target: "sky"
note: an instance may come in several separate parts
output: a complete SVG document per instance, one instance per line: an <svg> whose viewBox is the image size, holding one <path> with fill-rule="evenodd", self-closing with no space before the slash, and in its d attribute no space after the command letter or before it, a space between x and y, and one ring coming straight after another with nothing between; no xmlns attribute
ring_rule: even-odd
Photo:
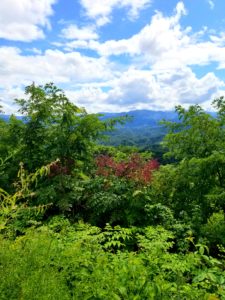
<svg viewBox="0 0 225 300"><path fill-rule="evenodd" d="M14 99L24 97L24 88L34 82L41 85L52 82L64 90L69 99L78 106L85 107L88 112L119 112L139 109L162 110L174 110L175 105L180 104L185 107L195 104L199 104L207 110L212 110L210 104L212 100L225 94L225 0L60 0L0 0L0 102L6 113L15 113L17 109L14 103Z"/></svg>

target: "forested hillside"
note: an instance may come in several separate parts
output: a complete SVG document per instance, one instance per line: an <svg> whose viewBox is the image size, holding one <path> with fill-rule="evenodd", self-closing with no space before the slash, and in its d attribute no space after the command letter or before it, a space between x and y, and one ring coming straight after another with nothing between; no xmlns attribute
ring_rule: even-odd
<svg viewBox="0 0 225 300"><path fill-rule="evenodd" d="M125 117L102 118L98 115L89 113L73 104L60 89L50 83L43 86L30 85L25 90L25 98L15 100L24 119L19 119L12 115L9 119L0 118L0 299L100 299L105 300L134 299L138 300L149 299L225 299L225 102L224 98L217 99L211 104L217 111L217 115L212 115L206 112L198 105L193 105L187 110L180 106L175 107L175 118L163 122L167 133L163 140L164 164L150 150L146 151L135 142L131 145L125 142L115 147L106 145L105 134L130 121Z"/></svg>
<svg viewBox="0 0 225 300"><path fill-rule="evenodd" d="M178 114L174 111L162 111L140 110L131 111L120 113L101 113L104 115L99 117L102 120L106 120L110 118L116 118L126 116L128 121L124 124L115 126L114 130L107 133L108 139L100 142L105 145L116 146L129 146L138 147L140 151L151 151L156 158L163 164L169 162L168 158L162 157L166 150L162 147L161 143L163 139L168 132L168 129L163 120L174 122L179 122ZM216 117L216 112L209 112L210 116Z"/></svg>

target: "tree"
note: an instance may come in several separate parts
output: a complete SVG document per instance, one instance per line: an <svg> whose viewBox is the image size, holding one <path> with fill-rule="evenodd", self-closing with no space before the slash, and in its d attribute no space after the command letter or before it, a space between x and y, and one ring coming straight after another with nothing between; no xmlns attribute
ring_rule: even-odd
<svg viewBox="0 0 225 300"><path fill-rule="evenodd" d="M62 90L58 88L52 83L47 84L43 86L36 86L34 83L25 89L25 94L29 97L25 99L16 99L16 103L20 106L19 112L26 116L25 129L23 137L23 155L25 159L25 163L28 169L32 170L52 161L59 159L62 165L66 166L75 160L87 160L90 156L93 141L97 139L105 129L105 124L99 120L98 116L93 114L89 114L83 109L79 108L70 101Z"/></svg>
<svg viewBox="0 0 225 300"><path fill-rule="evenodd" d="M169 130L169 134L167 134L164 140L164 146L168 149L167 156L171 156L178 160L187 159L194 158L192 157L201 158L207 157L215 151L223 151L225 140L224 130L223 125L219 119L213 116L206 112L198 105L195 105L186 110L181 106L177 106L176 109L179 118L179 122L163 122Z"/></svg>
<svg viewBox="0 0 225 300"><path fill-rule="evenodd" d="M166 174L165 179L171 182L170 188L167 189L168 195L162 198L170 203L177 216L184 218L183 211L188 217L195 218L198 213L198 219L203 223L212 214L215 209L221 209L225 210L225 155L224 151L225 141L225 103L224 98L218 98L213 103L219 111L214 116L206 112L198 105L192 106L187 110L180 106L175 107L179 118L179 122L163 122L169 129L169 133L164 140L164 145L169 150L165 155L176 158L176 162L173 168L173 172ZM166 190L162 186L166 184L162 182L158 189ZM191 220L195 223L198 222Z"/></svg>
<svg viewBox="0 0 225 300"><path fill-rule="evenodd" d="M25 125L22 121L18 119L13 115L7 121L0 118L0 186L5 189L9 190L12 183L14 182L18 172L19 163L22 159L21 154L22 156L22 137L24 130Z"/></svg>

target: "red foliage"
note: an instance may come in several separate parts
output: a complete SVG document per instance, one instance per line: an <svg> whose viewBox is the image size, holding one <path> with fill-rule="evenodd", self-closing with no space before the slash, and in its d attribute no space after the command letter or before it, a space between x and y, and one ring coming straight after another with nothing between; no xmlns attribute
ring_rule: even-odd
<svg viewBox="0 0 225 300"><path fill-rule="evenodd" d="M58 159L50 164L50 170L49 177L54 177L61 174L62 175L70 175L71 173L71 169L74 164L74 160L70 159L64 159L64 163L62 165L62 162Z"/></svg>
<svg viewBox="0 0 225 300"><path fill-rule="evenodd" d="M152 178L152 171L158 169L159 165L158 161L154 159L152 160L146 161L138 154L133 154L127 161L123 161L117 162L111 157L107 155L101 155L96 158L97 171L97 175L106 176L114 175L118 177L122 177L136 181L145 183L149 183Z"/></svg>

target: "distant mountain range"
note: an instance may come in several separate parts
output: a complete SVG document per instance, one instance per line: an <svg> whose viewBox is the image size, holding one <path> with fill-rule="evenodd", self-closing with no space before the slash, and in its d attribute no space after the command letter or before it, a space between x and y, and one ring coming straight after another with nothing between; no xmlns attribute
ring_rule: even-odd
<svg viewBox="0 0 225 300"><path fill-rule="evenodd" d="M178 121L178 117L176 113L173 111L162 111L142 110L135 110L133 111L117 113L108 113L106 112L100 113L104 115L101 119L106 119L110 118L126 116L130 117L130 121L126 122L126 124L122 126L121 127L125 129L132 128L139 129L143 127L161 127L159 123L161 121L164 119L168 121Z"/></svg>
<svg viewBox="0 0 225 300"><path fill-rule="evenodd" d="M164 137L167 133L167 129L162 125L158 123L163 120L170 121L179 121L177 113L173 111L163 111L141 110L135 110L133 111L117 113L110 113L104 112L99 114L101 114L100 120L105 120L111 118L127 116L129 120L123 125L117 125L115 130L111 132L107 132L108 139L99 141L101 144L117 146L123 145L124 146L132 146L139 147L142 151L148 150L154 153L154 157L155 155L162 164L164 161L163 156L164 150L160 144ZM0 115L4 120L9 120L10 116L8 115ZM23 117L18 116L19 119L23 119ZM210 113L214 116L215 116L215 113Z"/></svg>
<svg viewBox="0 0 225 300"><path fill-rule="evenodd" d="M117 146L121 145L130 146L137 146L144 150L150 150L156 152L155 150L156 146L158 152L159 144L167 132L167 130L164 126L159 123L163 120L172 121L178 121L178 117L176 112L172 111L162 111L140 110L135 110L133 111L117 113L111 113L103 112L101 119L104 120L111 118L127 116L129 120L123 125L117 125L115 131L108 133L109 139L103 144Z"/></svg>
<svg viewBox="0 0 225 300"><path fill-rule="evenodd" d="M167 129L162 125L159 122L163 120L170 121L179 121L177 113L173 111L163 111L141 110L134 110L134 111L115 113L102 112L100 119L104 120L117 117L128 116L128 121L123 125L117 125L116 130L107 133L109 139L103 143L107 145L112 145L116 146L121 145L137 146L143 149L148 149L153 150L153 148L158 147L163 138L167 134ZM4 120L7 120L11 117L8 115L0 115ZM18 116L19 119L23 119L24 117ZM210 113L211 115L215 116L215 113Z"/></svg>
<svg viewBox="0 0 225 300"><path fill-rule="evenodd" d="M161 156L163 151L160 145L160 141L161 142L168 131L166 127L159 123L163 120L175 122L179 122L178 116L175 111L163 111L141 110L135 110L133 111L118 113L102 113L104 116L101 117L103 120L109 118L125 116L131 117L131 120L122 125L117 126L115 131L108 133L109 139L108 141L104 142L104 144L117 146L121 145L130 146L137 146L144 150L150 150L157 154L158 157ZM216 116L217 113L209 112L212 116Z"/></svg>
<svg viewBox="0 0 225 300"><path fill-rule="evenodd" d="M107 112L100 112L100 114L104 115L100 118L103 119L126 116L132 117L130 121L126 123L125 127L134 128L132 127L154 126L159 126L159 122L164 119L168 121L178 121L178 117L176 112L174 111L163 111L143 110L132 110L134 111L122 112L118 113L114 112L111 113ZM5 120L9 120L10 116L5 114L0 114L0 118L4 119ZM209 112L213 117L217 114L213 112ZM25 117L21 116L17 116L18 119L22 119Z"/></svg>
<svg viewBox="0 0 225 300"><path fill-rule="evenodd" d="M1 114L0 113L0 118L6 121L8 121L11 115ZM22 116L16 116L17 119L23 120L25 118Z"/></svg>
<svg viewBox="0 0 225 300"><path fill-rule="evenodd" d="M134 111L115 113L101 112L103 113L99 113L103 115L101 118L103 120L110 118L126 116L130 117L130 119L127 123L121 127L125 128L136 128L154 126L152 127L157 127L159 126L159 122L163 119L170 121L176 121L178 120L177 115L174 111L161 111L141 110L134 110ZM10 117L10 115L0 114L0 118L1 118L7 121ZM18 119L23 119L23 117L21 116L17 116Z"/></svg>

